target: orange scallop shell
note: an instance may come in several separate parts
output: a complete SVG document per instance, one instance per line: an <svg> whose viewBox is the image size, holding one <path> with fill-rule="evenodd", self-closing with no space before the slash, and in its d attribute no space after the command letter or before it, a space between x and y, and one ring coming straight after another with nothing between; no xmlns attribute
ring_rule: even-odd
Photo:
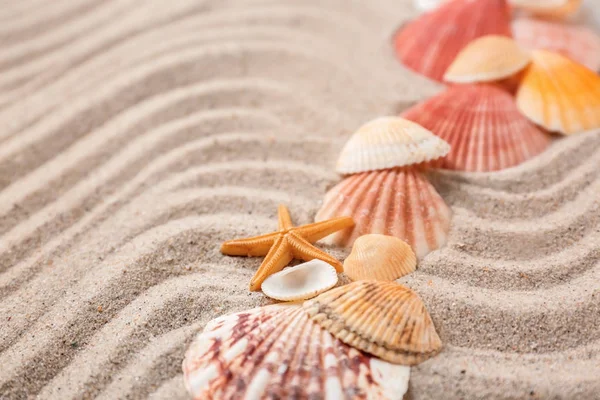
<svg viewBox="0 0 600 400"><path fill-rule="evenodd" d="M421 299L411 290L394 282L370 281L358 281L331 290L311 300L306 301L303 306L311 318L344 343L376 356L388 362L406 365L416 365L437 354L443 346L430 316Z"/></svg>
<svg viewBox="0 0 600 400"><path fill-rule="evenodd" d="M450 227L451 211L424 175L415 168L407 167L362 173L348 176L326 194L323 205L316 216L316 222L336 216L352 216L356 226L338 232L325 239L326 242L349 247L360 236L371 233L395 236L409 243L419 258L444 245Z"/></svg>
<svg viewBox="0 0 600 400"><path fill-rule="evenodd" d="M512 26L515 39L521 46L533 50L540 49L553 51L564 55L594 71L600 70L600 36L595 32L587 27L527 18L520 18L512 22Z"/></svg>
<svg viewBox="0 0 600 400"><path fill-rule="evenodd" d="M451 144L450 154L434 162L430 165L440 168L473 172L485 172L498 170L514 166L544 151L551 142L551 138L540 130L520 113L512 96L496 86L483 84L474 85L456 85L438 95L405 111L402 116L424 126Z"/></svg>
<svg viewBox="0 0 600 400"><path fill-rule="evenodd" d="M526 71L518 91L516 100L519 110L532 121L550 131L558 132L567 135L600 129L600 78L596 73L564 56L544 50L537 50L532 53L532 63Z"/></svg>
<svg viewBox="0 0 600 400"><path fill-rule="evenodd" d="M396 237L377 234L369 234L358 237L355 241L351 252L344 262L344 272L348 277L354 281L363 280L370 280L393 281L415 271L417 263L416 257L410 245Z"/></svg>
<svg viewBox="0 0 600 400"><path fill-rule="evenodd" d="M393 45L397 57L405 66L414 71L442 83L444 73L462 49L473 40L479 37L493 34L498 35L511 36L510 17L510 10L505 0L454 0L443 4L431 12L424 14L399 29L393 38Z"/></svg>
<svg viewBox="0 0 600 400"><path fill-rule="evenodd" d="M486 35L473 41L463 48L456 58L449 67L444 76L444 80L448 82L465 84L465 83L488 82L497 81L508 78L516 74L527 66L530 61L530 57L527 51L523 49L512 39L504 36L494 35Z"/></svg>

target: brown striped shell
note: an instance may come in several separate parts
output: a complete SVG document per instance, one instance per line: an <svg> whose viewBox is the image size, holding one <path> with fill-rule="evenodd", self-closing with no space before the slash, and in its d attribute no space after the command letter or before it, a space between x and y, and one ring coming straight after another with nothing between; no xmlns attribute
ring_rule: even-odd
<svg viewBox="0 0 600 400"><path fill-rule="evenodd" d="M416 365L437 354L442 349L442 344L429 314L420 298L411 290L394 282L370 281L358 281L331 290L305 302L303 306L312 319L340 340L347 344L390 362L406 365Z"/></svg>
<svg viewBox="0 0 600 400"><path fill-rule="evenodd" d="M428 128L451 144L450 154L430 164L436 167L454 170L474 172L488 172L513 167L542 152L550 145L551 139L520 113L513 97L507 92L493 85L481 84L457 85L405 111L402 115Z"/></svg>
<svg viewBox="0 0 600 400"><path fill-rule="evenodd" d="M349 399L402 399L407 389L410 371L408 367L391 364L361 352L339 341L312 321L298 303L288 303L262 307L218 318L210 322L196 338L188 350L183 365L185 386L195 399L214 399L225 400L248 399L322 399L326 400Z"/></svg>
<svg viewBox="0 0 600 400"><path fill-rule="evenodd" d="M416 257L409 244L400 239L395 237L377 234L370 234L359 237L355 242L351 252L344 262L344 273L353 281L373 279L371 280L393 281L414 271L415 271L417 262Z"/></svg>
<svg viewBox="0 0 600 400"><path fill-rule="evenodd" d="M351 175L344 179L326 194L323 205L316 216L316 222L336 216L351 216L355 222L355 226L338 232L323 240L332 244L350 247L359 236L371 233L383 234L397 237L409 243L419 258L444 245L450 227L451 211L424 175L415 168L398 168Z"/></svg>

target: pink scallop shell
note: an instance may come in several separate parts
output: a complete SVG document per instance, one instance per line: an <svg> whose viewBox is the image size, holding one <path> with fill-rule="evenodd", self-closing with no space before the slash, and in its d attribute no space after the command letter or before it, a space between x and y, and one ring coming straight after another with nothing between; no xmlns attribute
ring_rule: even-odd
<svg viewBox="0 0 600 400"><path fill-rule="evenodd" d="M532 50L541 49L554 51L566 56L579 63L584 65L590 69L596 71L600 70L600 36L590 29L586 27L532 19L528 18L521 18L514 21L512 25L513 33L516 41L522 46Z"/></svg>
<svg viewBox="0 0 600 400"><path fill-rule="evenodd" d="M443 4L431 12L422 15L413 21L400 28L393 38L393 44L397 58L406 66L412 70L442 83L444 73L462 49L473 40L479 37L493 34L498 35L511 36L510 15L510 9L505 0L454 0Z"/></svg>
<svg viewBox="0 0 600 400"><path fill-rule="evenodd" d="M454 170L477 172L495 171L517 165L545 150L551 141L550 137L539 129L519 112L513 96L496 86L483 84L453 86L440 94L413 107L403 113L403 117L416 122L435 133L451 145L450 154L432 163L435 167Z"/></svg>
<svg viewBox="0 0 600 400"><path fill-rule="evenodd" d="M395 236L409 243L419 258L440 247L446 243L452 213L435 189L418 169L409 167L383 170L350 175L334 187L326 194L323 205L316 217L316 222L337 216L352 216L355 222L355 226L339 232L324 239L330 243L350 247L355 239L362 235L373 233Z"/></svg>

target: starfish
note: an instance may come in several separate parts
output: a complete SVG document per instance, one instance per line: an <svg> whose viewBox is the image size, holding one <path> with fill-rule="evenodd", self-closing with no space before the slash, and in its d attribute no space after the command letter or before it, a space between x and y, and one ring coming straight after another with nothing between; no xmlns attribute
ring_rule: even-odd
<svg viewBox="0 0 600 400"><path fill-rule="evenodd" d="M335 267L339 273L343 270L342 263L330 255L311 245L317 241L339 230L353 226L355 221L350 217L340 217L296 227L293 226L288 209L283 205L279 205L278 212L278 231L258 236L224 242L221 247L221 252L226 255L239 256L266 256L264 260L250 282L250 291L259 291L263 281L270 275L281 270L293 259L300 259L307 261L319 259L328 263Z"/></svg>

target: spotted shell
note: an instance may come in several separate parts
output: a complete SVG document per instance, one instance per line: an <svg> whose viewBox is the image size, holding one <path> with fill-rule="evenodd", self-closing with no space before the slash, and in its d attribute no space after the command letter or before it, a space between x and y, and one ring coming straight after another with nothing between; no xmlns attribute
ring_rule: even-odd
<svg viewBox="0 0 600 400"><path fill-rule="evenodd" d="M409 244L395 237L377 234L370 234L361 236L355 241L351 252L344 262L344 272L348 277L354 281L363 280L370 280L392 281L415 271L417 262L415 255Z"/></svg>
<svg viewBox="0 0 600 400"><path fill-rule="evenodd" d="M479 84L475 85L457 85L405 111L402 116L423 125L437 134L451 144L451 151L447 156L431 164L437 168L474 172L488 172L513 167L544 151L551 142L551 138L523 116L517 107L514 98L507 92L493 85Z"/></svg>
<svg viewBox="0 0 600 400"><path fill-rule="evenodd" d="M511 77L526 67L530 61L530 56L527 51L523 50L513 39L503 36L495 35L488 35L479 38L470 43L464 48L460 52L447 70L444 76L445 81L453 83L465 83L488 82L496 81Z"/></svg>
<svg viewBox="0 0 600 400"><path fill-rule="evenodd" d="M435 159L447 154L450 149L448 144L432 133L415 123L398 117L382 117L371 121L360 128L348 141L343 148L338 160L336 169L339 174L349 174L384 169L415 164Z"/></svg>
<svg viewBox="0 0 600 400"><path fill-rule="evenodd" d="M320 398L330 400L358 398L400 400L407 390L410 371L408 367L390 364L359 351L343 343L311 321L300 305L296 303L286 303L252 309L218 318L210 322L203 331L197 335L187 352L183 364L185 386L194 399L213 399L226 400L249 399L286 399L290 398L303 399Z"/></svg>
<svg viewBox="0 0 600 400"><path fill-rule="evenodd" d="M442 344L429 314L420 298L411 290L394 282L370 281L357 281L322 294L314 299L306 301L303 306L312 319L336 337L345 343L389 362L406 365L416 365L437 354L442 349Z"/></svg>
<svg viewBox="0 0 600 400"><path fill-rule="evenodd" d="M473 40L486 35L496 35L511 36L510 11L506 0L453 0L444 3L432 11L424 14L400 28L393 36L393 45L396 56L407 68L436 81L442 82L444 74L461 50Z"/></svg>
<svg viewBox="0 0 600 400"><path fill-rule="evenodd" d="M305 300L313 297L335 286L338 281L337 273L335 268L322 260L315 259L308 262L292 267L288 267L281 271L271 275L262 283L261 289L265 295L276 300L287 301Z"/></svg>
<svg viewBox="0 0 600 400"><path fill-rule="evenodd" d="M374 233L398 237L411 245L418 258L422 258L427 254L445 244L450 227L451 211L424 175L418 169L409 167L384 170L351 175L340 182L326 194L323 205L316 215L317 222L337 216L351 216L356 223L353 227L340 231L328 237L323 241L332 244L350 247L359 236Z"/></svg>
<svg viewBox="0 0 600 400"><path fill-rule="evenodd" d="M528 118L549 131L557 132L567 135L600 129L600 77L594 72L562 55L544 50L537 50L532 53L533 62L525 73L516 97L517 105L520 111Z"/></svg>

